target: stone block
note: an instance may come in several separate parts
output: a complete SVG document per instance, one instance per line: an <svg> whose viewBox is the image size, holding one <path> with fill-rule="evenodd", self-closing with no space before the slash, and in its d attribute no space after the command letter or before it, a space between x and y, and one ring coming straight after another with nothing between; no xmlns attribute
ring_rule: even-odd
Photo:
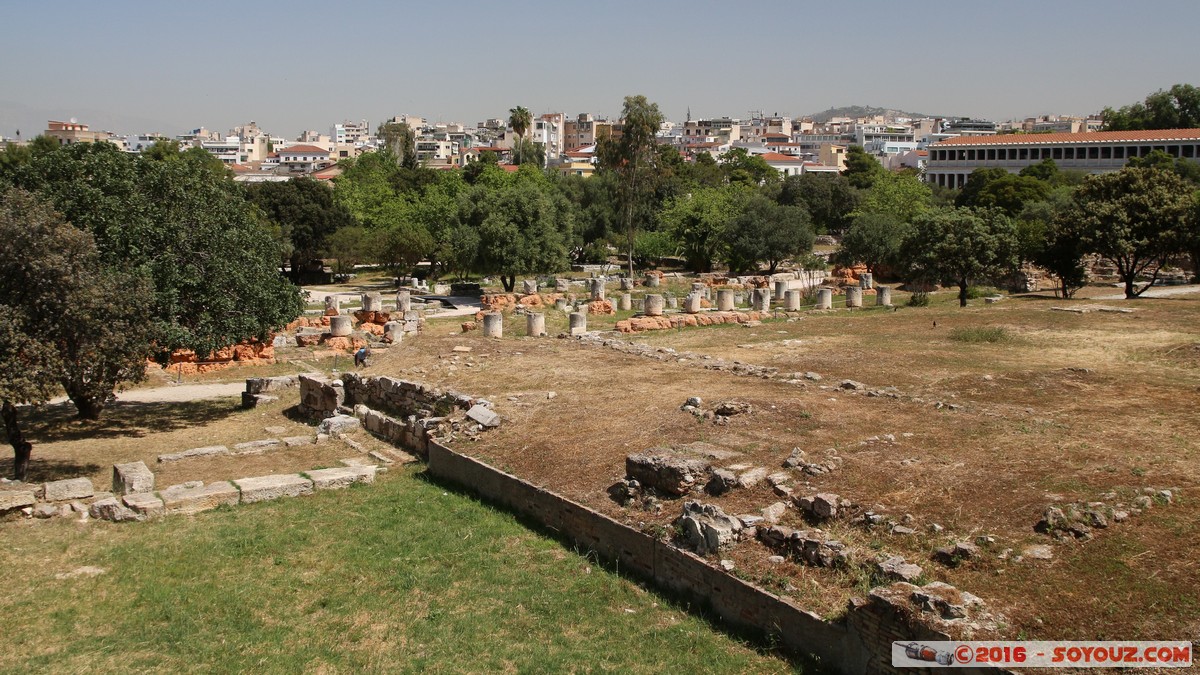
<svg viewBox="0 0 1200 675"><path fill-rule="evenodd" d="M477 404L467 411L467 417L486 427L490 428L499 426L500 422L500 416L490 409L482 405Z"/></svg>
<svg viewBox="0 0 1200 675"><path fill-rule="evenodd" d="M9 490L5 491L0 491L0 513L12 510L29 507L36 503L36 499L32 490Z"/></svg>
<svg viewBox="0 0 1200 675"><path fill-rule="evenodd" d="M188 458L230 454L229 449L225 446L206 446L185 450L180 452L164 454L158 457L158 462L163 463L177 461Z"/></svg>
<svg viewBox="0 0 1200 675"><path fill-rule="evenodd" d="M280 445L281 441L279 439L272 438L250 441L236 444L233 448L235 454L239 455L260 454L268 448Z"/></svg>
<svg viewBox="0 0 1200 675"><path fill-rule="evenodd" d="M318 434L327 434L333 436L362 428L360 420L355 417L347 415L335 415L322 421L318 426Z"/></svg>
<svg viewBox="0 0 1200 675"><path fill-rule="evenodd" d="M160 492L166 513L192 514L215 508L222 505L237 505L240 500L240 493L234 485L225 481L189 488L180 486L170 488Z"/></svg>
<svg viewBox="0 0 1200 675"><path fill-rule="evenodd" d="M258 477L239 479L232 482L241 490L241 502L246 503L252 503L271 500L283 497L292 497L312 494L314 482L297 474L287 474L285 475L271 475Z"/></svg>
<svg viewBox="0 0 1200 675"><path fill-rule="evenodd" d="M305 473L310 478L315 489L322 490L343 488L355 483L373 483L376 475L376 468L374 465L352 466L314 470Z"/></svg>
<svg viewBox="0 0 1200 675"><path fill-rule="evenodd" d="M694 458L665 454L632 454L626 457L626 476L637 481L642 485L653 489L666 496L681 496L686 494L707 474L709 466L706 461Z"/></svg>
<svg viewBox="0 0 1200 675"><path fill-rule="evenodd" d="M141 492L137 493L126 494L122 499L125 505L135 513L144 517L158 517L165 514L165 506L163 500L152 493Z"/></svg>
<svg viewBox="0 0 1200 675"><path fill-rule="evenodd" d="M137 515L114 497L109 497L104 499L97 501L90 505L89 513L90 517L101 520L105 520L115 522L138 520Z"/></svg>
<svg viewBox="0 0 1200 675"><path fill-rule="evenodd" d="M296 436L292 437L285 437L281 439L286 447L295 447L314 444L316 443L315 436Z"/></svg>
<svg viewBox="0 0 1200 675"><path fill-rule="evenodd" d="M155 480L154 475L142 461L129 463L117 464L113 466L113 492L118 495L152 492L154 490Z"/></svg>
<svg viewBox="0 0 1200 675"><path fill-rule="evenodd" d="M44 489L44 500L49 501L62 501L92 497L95 493L92 482L87 478L77 478L50 482L46 483Z"/></svg>
<svg viewBox="0 0 1200 675"><path fill-rule="evenodd" d="M261 394L279 391L283 389L296 386L297 382L297 376L279 376L275 377L255 378L247 378L245 392L251 394Z"/></svg>

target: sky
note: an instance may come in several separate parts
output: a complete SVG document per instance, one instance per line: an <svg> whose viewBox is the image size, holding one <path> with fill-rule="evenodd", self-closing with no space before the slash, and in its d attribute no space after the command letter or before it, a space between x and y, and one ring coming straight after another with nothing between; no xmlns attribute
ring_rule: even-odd
<svg viewBox="0 0 1200 675"><path fill-rule="evenodd" d="M224 132L251 119L272 134L293 138L308 128L327 133L337 121L366 119L373 125L398 113L472 125L522 104L536 114L589 112L617 118L625 95L644 94L671 120L725 115L746 118L755 110L798 117L841 105L871 105L934 115L968 116L1002 120L1048 114L1084 115L1142 100L1148 94L1176 83L1200 84L1196 31L1200 24L1200 1L1058 0L857 2L664 0L395 2L278 0L146 1L9 0L0 6L0 136L29 138L43 130L47 119L72 119L112 132L179 134L201 126Z"/></svg>

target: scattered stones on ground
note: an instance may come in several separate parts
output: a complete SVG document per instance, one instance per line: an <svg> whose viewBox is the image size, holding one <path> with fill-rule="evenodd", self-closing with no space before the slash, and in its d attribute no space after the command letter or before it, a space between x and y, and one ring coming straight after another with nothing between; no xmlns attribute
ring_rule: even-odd
<svg viewBox="0 0 1200 675"><path fill-rule="evenodd" d="M922 576L923 572L919 566L908 562L901 556L892 556L876 563L876 571L879 577L891 581L898 581L913 582Z"/></svg>
<svg viewBox="0 0 1200 675"><path fill-rule="evenodd" d="M142 461L127 463L113 465L113 492L118 495L153 492L155 484L155 479L153 474Z"/></svg>
<svg viewBox="0 0 1200 675"><path fill-rule="evenodd" d="M49 482L45 483L43 497L47 501L53 502L94 497L95 491L92 482L87 478L75 478Z"/></svg>
<svg viewBox="0 0 1200 675"><path fill-rule="evenodd" d="M791 559L811 566L826 567L845 567L851 564L853 557L852 550L841 542L827 538L821 530L794 530L776 524L770 527L757 529L758 538L771 549L785 553Z"/></svg>
<svg viewBox="0 0 1200 675"><path fill-rule="evenodd" d="M669 450L660 448L640 453L630 454L626 459L626 478L638 481L643 489L649 489L663 496L672 497L680 497L688 494L709 471L709 465L706 461L673 453Z"/></svg>
<svg viewBox="0 0 1200 675"><path fill-rule="evenodd" d="M714 553L736 542L740 532L744 529L742 523L736 518L729 516L718 506L690 500L683 504L683 513L675 522L684 544L699 555Z"/></svg>
<svg viewBox="0 0 1200 675"><path fill-rule="evenodd" d="M947 566L952 567L957 566L963 562L977 558L979 555L979 548L974 544L964 541L958 541L952 545L939 548L931 556L934 561Z"/></svg>
<svg viewBox="0 0 1200 675"><path fill-rule="evenodd" d="M158 463L164 463L177 461L189 458L210 456L217 455L226 455L230 454L228 447L221 445L209 446L194 448L174 453L170 453L159 455L157 459Z"/></svg>

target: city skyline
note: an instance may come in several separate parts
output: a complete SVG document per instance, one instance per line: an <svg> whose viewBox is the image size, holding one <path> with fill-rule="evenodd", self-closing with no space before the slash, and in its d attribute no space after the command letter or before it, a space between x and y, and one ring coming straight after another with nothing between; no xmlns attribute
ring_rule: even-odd
<svg viewBox="0 0 1200 675"><path fill-rule="evenodd" d="M748 117L750 109L799 117L837 106L868 105L925 113L1005 120L1047 114L1086 115L1142 100L1148 93L1191 79L1190 30L1200 23L1200 4L1177 2L1130 4L1066 2L1047 5L1021 1L998 7L969 5L950 9L935 3L864 3L817 10L807 5L767 2L735 7L716 3L612 3L582 12L554 3L460 3L441 13L404 5L365 3L333 7L311 2L207 3L202 7L123 0L97 7L79 1L11 7L2 15L11 32L0 51L9 67L0 78L0 135L33 138L49 119L71 119L114 132L179 134L202 125L221 132L252 120L271 133L292 138L308 128L326 133L335 122L410 114L471 125L521 104L534 112L594 113L616 118L625 94L645 94L671 119L719 116Z"/></svg>

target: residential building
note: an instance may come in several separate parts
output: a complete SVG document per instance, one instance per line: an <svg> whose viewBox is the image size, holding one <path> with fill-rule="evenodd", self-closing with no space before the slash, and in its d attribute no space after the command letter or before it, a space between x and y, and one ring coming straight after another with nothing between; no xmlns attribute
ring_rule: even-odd
<svg viewBox="0 0 1200 675"><path fill-rule="evenodd" d="M132 154L140 154L151 146L157 142L170 140L164 135L157 133L152 133L148 134L140 134L128 135L123 138L125 151Z"/></svg>
<svg viewBox="0 0 1200 675"><path fill-rule="evenodd" d="M995 135L997 132L997 123L986 120L962 118L948 120L944 124L940 132L950 134L955 134L961 136L984 136Z"/></svg>
<svg viewBox="0 0 1200 675"><path fill-rule="evenodd" d="M115 142L114 134L107 131L91 131L88 125L80 123L73 119L68 122L50 120L47 124L47 128L42 134L58 141L62 146L78 143L88 143L102 141Z"/></svg>
<svg viewBox="0 0 1200 675"><path fill-rule="evenodd" d="M742 126L739 120L732 119L728 117L693 120L686 121L684 127L684 143L690 143L714 141L724 143L732 143L741 139Z"/></svg>
<svg viewBox="0 0 1200 675"><path fill-rule="evenodd" d="M453 166L457 163L459 152L457 144L449 140L441 140L424 136L416 140L416 150L419 160L430 168L437 168L445 166Z"/></svg>
<svg viewBox="0 0 1200 675"><path fill-rule="evenodd" d="M281 171L285 171L289 174L309 174L332 163L329 150L315 146L302 144L284 148L278 151L279 165Z"/></svg>
<svg viewBox="0 0 1200 675"><path fill-rule="evenodd" d="M839 171L845 170L846 166L846 158L848 151L848 145L832 143L822 143L819 148L817 154L819 165L827 167L834 167Z"/></svg>
<svg viewBox="0 0 1200 675"><path fill-rule="evenodd" d="M589 147L563 153L561 161L555 168L562 175L576 175L584 177L589 177L595 173L595 145Z"/></svg>
<svg viewBox="0 0 1200 675"><path fill-rule="evenodd" d="M972 171L978 168L1003 168L1012 173L1051 158L1060 169L1075 169L1097 174L1120 170L1131 157L1143 157L1157 149L1174 157L1200 163L1200 129L1172 129L1167 130L1042 134L1018 134L974 137L964 136L947 139L930 146L926 177L928 182L951 188L961 188Z"/></svg>
<svg viewBox="0 0 1200 675"><path fill-rule="evenodd" d="M354 146L368 142L372 138L373 133L367 120L363 119L358 122L346 121L333 125L330 135L335 145L349 145Z"/></svg>
<svg viewBox="0 0 1200 675"><path fill-rule="evenodd" d="M769 152L764 154L759 155L767 164L781 173L784 177L794 175L800 175L803 171L805 163L805 159L792 155L787 155L773 152Z"/></svg>
<svg viewBox="0 0 1200 675"><path fill-rule="evenodd" d="M573 120L564 120L562 137L564 151L571 151L596 144L601 137L612 134L613 124L606 119L596 118L591 113L581 113Z"/></svg>

